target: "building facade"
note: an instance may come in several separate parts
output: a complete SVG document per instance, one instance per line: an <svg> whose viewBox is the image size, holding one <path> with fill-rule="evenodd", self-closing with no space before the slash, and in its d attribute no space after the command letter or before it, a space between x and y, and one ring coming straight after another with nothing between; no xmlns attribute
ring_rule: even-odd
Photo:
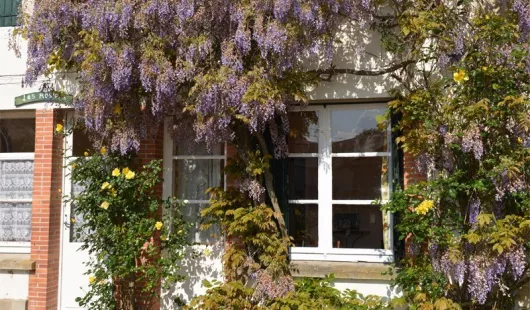
<svg viewBox="0 0 530 310"><path fill-rule="evenodd" d="M309 107L290 113L289 158L275 164L276 180L289 230L296 246L291 249L291 258L299 273L294 276L322 277L331 273L336 277L335 287L342 289L355 289L362 293L391 297L397 293L389 286L389 278L382 274L391 263L399 259L399 246L393 230L393 214L384 214L372 202L378 200L383 202L389 199L394 181L408 184L424 177L416 171L413 158L402 155L396 147L390 130L382 131L377 129L376 117L385 113L389 99L386 90L393 86L387 77L364 77L339 75L316 89L308 90L311 100ZM15 0L0 0L0 93L0 309L80 309L74 299L82 295L88 284L83 263L89 255L79 249L80 244L72 232L75 227L75 209L61 198L78 190L68 177L67 158L79 156L90 146L87 138L80 131L63 138L54 134L56 123L70 125L73 114L67 103L39 92L39 85L28 87L24 86L25 57L19 58L8 47L18 5ZM185 208L186 217L196 224L190 235L190 241L197 243L194 250L203 254L199 259L190 257L183 261L183 271L188 277L186 281L163 293L159 308L176 309L175 299L186 301L205 291L201 284L202 280L223 279L221 257L225 244L222 235L199 231L199 211L209 200L203 190L213 186L228 186L222 171L225 164L235 152L230 145L220 145L209 152L199 146L191 153L185 144L175 145L166 131L156 139L142 142L139 158L143 161L162 158L164 165L164 180L160 192L164 197L176 196L187 201ZM378 38L372 35L365 38L367 57L360 59L341 50L338 67L376 68L386 56L380 47Z"/></svg>

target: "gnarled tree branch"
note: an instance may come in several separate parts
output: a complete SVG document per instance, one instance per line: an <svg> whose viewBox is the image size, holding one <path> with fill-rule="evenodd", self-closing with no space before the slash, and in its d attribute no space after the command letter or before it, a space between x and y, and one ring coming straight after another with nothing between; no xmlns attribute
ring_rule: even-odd
<svg viewBox="0 0 530 310"><path fill-rule="evenodd" d="M329 75L329 77L322 79L329 81L333 75L340 74L348 74L362 76L378 76L394 72L400 69L404 69L409 65L416 63L416 60L408 60L402 62L383 69L377 70L360 70L344 68L336 68L333 66L330 68L326 69L312 70L308 72L313 73L319 76L322 75Z"/></svg>

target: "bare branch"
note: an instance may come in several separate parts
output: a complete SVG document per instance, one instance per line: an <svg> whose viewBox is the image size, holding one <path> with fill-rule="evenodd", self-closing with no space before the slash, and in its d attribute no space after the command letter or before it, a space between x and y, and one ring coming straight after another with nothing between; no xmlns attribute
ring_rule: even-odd
<svg viewBox="0 0 530 310"><path fill-rule="evenodd" d="M335 68L333 65L331 68L322 70L312 70L308 72L313 73L319 75L317 76L324 75L329 75L329 78L325 78L324 80L330 80L333 75L340 74L348 74L362 76L378 76L386 74L391 73L400 69L406 68L406 67L417 62L414 60L407 60L384 69L376 70L359 70L344 68Z"/></svg>

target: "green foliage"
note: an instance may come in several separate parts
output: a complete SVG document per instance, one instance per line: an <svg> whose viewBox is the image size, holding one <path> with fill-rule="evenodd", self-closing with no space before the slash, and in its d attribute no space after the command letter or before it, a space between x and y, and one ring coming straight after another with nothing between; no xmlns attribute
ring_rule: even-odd
<svg viewBox="0 0 530 310"><path fill-rule="evenodd" d="M195 299L190 306L191 309L212 310L221 309L244 310L263 310L267 309L276 310L305 310L320 309L353 310L376 310L391 309L398 305L385 302L382 297L374 296L364 296L355 291L349 290L342 292L332 286L334 281L334 276L330 275L322 279L314 278L304 278L300 279L295 282L295 290L289 293L284 296L265 301L261 301L255 297L255 290L249 286L245 286L241 281L230 281L222 284L218 282L216 286L209 285L210 287L206 295Z"/></svg>
<svg viewBox="0 0 530 310"><path fill-rule="evenodd" d="M132 157L98 153L73 160L70 165L73 183L82 188L83 191L68 198L68 202L74 205L75 218L83 220L78 222L72 221L77 227L74 234L76 239L82 242L81 249L89 252L91 260L87 263L87 278L89 289L85 296L76 299L80 305L92 309L134 309L140 295L157 297L162 280L166 286L183 278L177 274L180 259L183 257L183 247L186 243L188 224L184 223L180 211L180 203L172 199L164 201L157 197L156 187L160 185L161 161L152 161L137 171L132 171ZM167 210L166 218L162 219L161 208Z"/></svg>
<svg viewBox="0 0 530 310"><path fill-rule="evenodd" d="M456 15L454 19L467 18L469 28L461 32L461 55L452 59L448 66L442 69L436 68L437 62L432 59L432 69L424 71L421 78L401 90L390 104L391 109L402 116L394 130L403 133L396 140L408 154L417 156L418 166L432 171L429 180L408 186L406 190L396 189L391 200L383 209L400 214L400 221L396 227L402 239L409 238L414 241L414 257L403 262L393 282L403 289L405 298L413 309L427 309L461 307L473 309L508 309L513 306L515 294L522 284L528 282L528 258L526 254L530 243L528 182L530 175L529 147L530 127L530 100L528 96L530 77L527 65L530 52L526 44L522 42L516 14L480 4L469 6L463 3L460 12L474 12L469 17ZM429 37L436 43L421 53L435 57L456 53L453 27L440 8L430 12L410 10L414 15L400 21L409 39L424 44ZM432 208L425 208L426 202L432 203Z"/></svg>

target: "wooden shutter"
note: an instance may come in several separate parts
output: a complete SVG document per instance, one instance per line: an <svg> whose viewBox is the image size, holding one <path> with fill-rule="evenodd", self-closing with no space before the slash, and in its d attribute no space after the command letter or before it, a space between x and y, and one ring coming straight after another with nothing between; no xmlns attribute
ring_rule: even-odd
<svg viewBox="0 0 530 310"><path fill-rule="evenodd" d="M392 173L393 189L403 189L404 185L403 157L403 152L402 148L398 146L396 142L396 138L400 136L401 132L392 131L391 135L392 145L391 144L392 150ZM399 239L399 232L395 228L395 227L399 222L400 218L400 214L396 213L394 216L394 240L394 255L395 263L398 264L404 258L405 254L405 241ZM400 120L401 115L392 113L391 120L391 127L394 128Z"/></svg>
<svg viewBox="0 0 530 310"><path fill-rule="evenodd" d="M0 27L4 27L15 26L17 25L18 16L18 12L21 0L0 0Z"/></svg>

